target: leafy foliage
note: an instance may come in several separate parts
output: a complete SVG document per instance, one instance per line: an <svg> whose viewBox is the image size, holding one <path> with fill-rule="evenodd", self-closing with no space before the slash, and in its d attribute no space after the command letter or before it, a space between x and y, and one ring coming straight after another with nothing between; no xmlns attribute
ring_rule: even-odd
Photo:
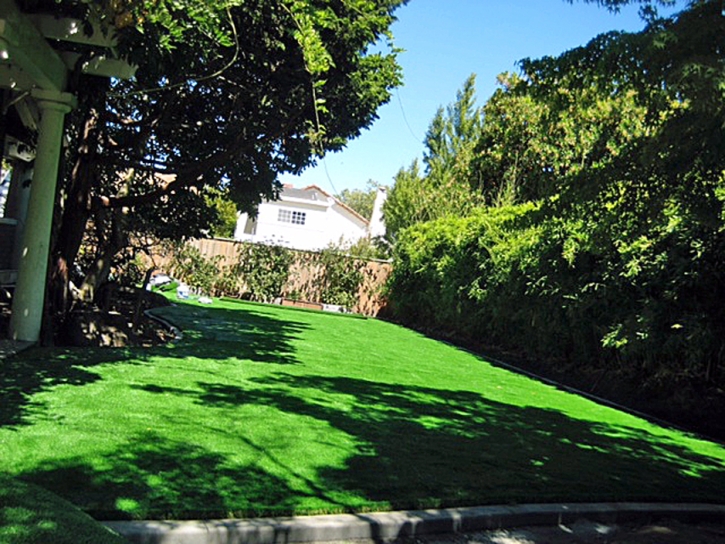
<svg viewBox="0 0 725 544"><path fill-rule="evenodd" d="M627 5L636 3L641 4L646 8L651 9L655 8L657 5L664 6L674 6L677 0L580 0L586 3L595 3L612 11L619 11L620 7ZM575 0L565 0L572 4Z"/></svg>
<svg viewBox="0 0 725 544"><path fill-rule="evenodd" d="M364 277L361 268L362 262L340 252L338 248L329 247L319 253L319 261L322 266L323 271L320 282L322 303L334 304L349 308L354 307L358 297L359 289Z"/></svg>
<svg viewBox="0 0 725 544"><path fill-rule="evenodd" d="M292 251L283 247L264 244L255 244L247 243L240 246L239 260L237 265L232 268L231 272L238 275L239 280L250 295L252 300L270 302L282 293L282 289L287 281L294 258Z"/></svg>
<svg viewBox="0 0 725 544"><path fill-rule="evenodd" d="M559 57L522 61L521 75L503 74L500 88L482 109L482 125L467 179L488 204L462 217L448 217L400 230L389 291L398 317L409 324L480 343L499 346L565 366L617 371L648 388L671 392L677 383L689 405L679 408L708 410L700 390L724 384L725 314L719 302L723 296L725 252L724 176L725 166L725 70L718 52L725 46L725 23L719 2L698 2L671 20L655 21L641 34L608 33Z"/></svg>
<svg viewBox="0 0 725 544"><path fill-rule="evenodd" d="M381 185L372 180L368 180L366 184L366 189L343 189L339 195L336 195L336 198L351 208L365 219L370 220L372 215L375 200L377 193L377 189Z"/></svg>
<svg viewBox="0 0 725 544"><path fill-rule="evenodd" d="M90 292L107 278L107 271L95 274L99 262L109 263L133 240L150 236L179 240L213 230L221 218L214 198L220 191L243 212L253 212L260 201L273 198L279 189L278 174L286 172L298 173L326 152L340 149L375 120L377 109L390 99L390 91L402 81L390 30L395 9L406 0L382 0L330 3L323 0L221 0L210 2L195 0L105 0L101 2L26 0L20 7L79 17L84 21L99 20L102 32L115 31L118 54L139 68L131 80L107 80L75 73L69 90L78 96L79 107L68 116L68 150L56 221L59 226L52 251L57 289L67 293L67 270L72 270L91 220L95 230L92 270L85 280Z"/></svg>
<svg viewBox="0 0 725 544"><path fill-rule="evenodd" d="M344 248L332 245L320 252L298 252L284 247L266 244L237 243L237 254L232 263L224 264L222 255L207 256L191 244L177 244L170 247L171 261L170 271L178 279L185 282L196 292L201 294L249 299L268 303L285 294L312 301L341 305L350 309L357 306L365 276L363 271L373 249L369 247ZM289 280L300 274L308 277L301 293L285 293Z"/></svg>
<svg viewBox="0 0 725 544"><path fill-rule="evenodd" d="M449 215L465 215L481 201L479 194L470 190L469 182L471 161L474 148L480 136L481 125L480 110L475 107L475 76L471 75L466 81L455 102L449 105L447 109L439 108L429 127L425 140L424 173L416 159L408 168L401 169L396 175L394 184L383 207L388 240L395 240L401 230L411 225Z"/></svg>
<svg viewBox="0 0 725 544"><path fill-rule="evenodd" d="M207 204L211 206L216 212L217 216L217 221L211 226L210 233L211 237L229 238L233 238L238 218L237 206L230 200L226 197L224 193L218 192L212 196L207 197Z"/></svg>
<svg viewBox="0 0 725 544"><path fill-rule="evenodd" d="M171 271L174 276L184 281L192 288L198 292L204 294L212 294L215 283L219 274L219 258L207 258L196 248L187 244L179 244L172 253L173 257L171 265Z"/></svg>

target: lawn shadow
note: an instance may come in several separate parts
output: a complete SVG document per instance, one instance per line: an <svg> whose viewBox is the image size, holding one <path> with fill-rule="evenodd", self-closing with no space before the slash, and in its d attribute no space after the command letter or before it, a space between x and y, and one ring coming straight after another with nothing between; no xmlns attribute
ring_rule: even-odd
<svg viewBox="0 0 725 544"><path fill-rule="evenodd" d="M179 394L211 410L254 404L313 418L353 437L355 445L342 466L323 466L302 487L290 485L301 476L290 467L299 461L285 457L283 452L252 441L241 428L233 431L241 449L254 448L256 464L240 466L227 456L190 443L172 442L150 431L104 457L101 466L93 466L85 459L71 459L40 466L19 476L53 491L99 518L180 518L299 514L299 507L312 497L328 511L354 511L361 506L387 504L392 509L416 509L519 502L679 501L720 502L725 483L725 469L722 458L715 459L641 430L576 419L553 409L514 406L490 400L477 393L381 383L344 377L279 375L251 380L252 388L198 381L194 390L173 391L163 388L146 388L150 393ZM273 475L261 465L277 467Z"/></svg>
<svg viewBox="0 0 725 544"><path fill-rule="evenodd" d="M101 380L100 375L92 369L99 365L110 363L134 364L139 361L138 350L118 348L34 348L0 361L0 425L7 428L26 424L26 417L32 412L42 409L42 405L34 398L35 394L59 385L83 386Z"/></svg>
<svg viewBox="0 0 725 544"><path fill-rule="evenodd" d="M211 372L207 381L197 381L187 389L156 384L130 385L153 394L180 395L210 410L256 405L311 418L351 437L354 445L342 466L321 466L314 478L306 478L303 492L290 484L299 479L284 451L274 450L245 436L243 425L237 438L240 449L254 448L258 463L241 466L228 456L191 443L176 442L151 432L137 437L93 465L86 458L66 459L36 467L21 476L56 493L103 519L120 519L132 517L222 517L295 513L310 496L333 511L353 511L361 504L386 504L395 509L446 507L516 502L593 501L720 501L725 482L724 457L712 458L642 429L579 419L553 409L501 403L475 392L393 384L337 376L297 376L284 372L248 379L243 386L224 383ZM32 394L55 384L83 385L101 379L92 367L100 363L153 364L154 358L230 359L279 364L299 364L294 343L310 325L276 317L254 308L229 309L182 305L159 312L185 330L185 339L173 345L145 350L79 350L58 353L38 367L39 354L10 359L19 375L8 375L7 360L0 383L2 421L18 424L33 406ZM273 475L260 465L278 467Z"/></svg>
<svg viewBox="0 0 725 544"><path fill-rule="evenodd" d="M233 309L201 306L183 303L173 307L164 307L155 309L154 314L170 321L183 331L183 339L169 346L158 348L158 353L163 356L178 357L192 357L204 359L223 359L234 358L258 362L278 364L299 364L293 343L309 326L305 323L277 317L255 310L252 305L248 308L241 305Z"/></svg>
<svg viewBox="0 0 725 544"><path fill-rule="evenodd" d="M184 338L175 344L145 348L34 348L0 361L0 426L8 427L25 425L28 414L44 409L34 396L38 393L59 385L83 386L102 380L100 374L93 371L94 367L106 364L152 364L154 357L210 359L218 360L235 359L278 364L299 364L292 341L308 326L303 323L276 318L241 306L237 309L212 308L183 304L177 307L158 308L153 310L164 318L172 321L184 329Z"/></svg>
<svg viewBox="0 0 725 544"><path fill-rule="evenodd" d="M15 542L32 543L76 544L80 542L91 542L95 544L128 544L127 540L109 530L73 505L48 491L27 483L0 475L0 542L5 543Z"/></svg>
<svg viewBox="0 0 725 544"><path fill-rule="evenodd" d="M136 438L102 459L103 468L94 467L84 459L69 459L44 465L19 477L42 487L79 506L96 519L107 520L140 519L201 519L243 517L252 517L265 513L287 514L294 511L297 498L284 481L255 465L236 465L223 456L193 444L171 442L157 434L150 432Z"/></svg>
<svg viewBox="0 0 725 544"><path fill-rule="evenodd" d="M358 439L360 446L343 468L327 468L320 473L320 485L329 490L353 490L372 501L388 501L394 509L468 505L515 500L536 502L547 501L630 500L652 501L673 500L720 502L725 483L725 463L641 430L580 420L553 409L512 406L487 399L476 393L394 385L342 377L306 376L279 375L251 380L261 387L250 390L224 384L202 383L198 402L219 407L254 403L321 420ZM339 409L329 398L338 395L355 398L353 410ZM324 392L327 400L322 400L319 393Z"/></svg>

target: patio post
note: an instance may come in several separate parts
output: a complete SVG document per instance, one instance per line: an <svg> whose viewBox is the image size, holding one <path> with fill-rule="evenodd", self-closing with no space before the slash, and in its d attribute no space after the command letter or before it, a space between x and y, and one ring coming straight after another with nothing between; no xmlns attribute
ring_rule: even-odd
<svg viewBox="0 0 725 544"><path fill-rule="evenodd" d="M41 117L27 218L22 241L17 283L13 299L12 312L10 324L10 338L15 340L37 342L39 338L42 320L49 252L51 229L65 116L74 107L75 97L68 93L35 89L31 92L41 111Z"/></svg>

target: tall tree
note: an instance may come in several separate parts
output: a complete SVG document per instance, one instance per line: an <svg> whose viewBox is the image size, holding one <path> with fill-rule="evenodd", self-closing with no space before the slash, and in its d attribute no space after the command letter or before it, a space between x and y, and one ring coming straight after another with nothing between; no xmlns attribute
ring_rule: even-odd
<svg viewBox="0 0 725 544"><path fill-rule="evenodd" d="M365 189L343 189L336 197L342 202L351 208L367 220L371 219L372 214L375 201L380 184L372 179L367 181Z"/></svg>
<svg viewBox="0 0 725 544"><path fill-rule="evenodd" d="M395 241L400 231L414 224L432 220L431 212L434 196L432 192L427 190L424 178L421 173L419 160L415 159L409 167L400 169L394 177L394 183L383 206L383 213L386 230L386 238L391 242Z"/></svg>
<svg viewBox="0 0 725 544"><path fill-rule="evenodd" d="M547 356L576 365L588 360L602 371L613 370L669 393L693 387L690 400L697 405L705 388L722 390L725 346L725 316L721 302L725 288L725 66L721 60L725 44L725 21L720 0L693 2L686 11L664 20L651 20L644 31L636 34L610 33L557 57L522 61L520 76L504 75L501 87L484 107L484 125L475 163L484 191L512 186L512 206L485 208L462 221L452 218L410 228L400 237L395 268L399 306L431 328L459 327L457 332L527 350L532 357ZM445 313L430 303L432 293L447 301Z"/></svg>
<svg viewBox="0 0 725 544"><path fill-rule="evenodd" d="M572 4L576 1L581 1L588 3L596 4L599 6L604 7L611 11L618 12L622 6L633 4L642 4L643 14L655 15L657 6L670 7L675 6L678 0L566 0L567 2Z"/></svg>
<svg viewBox="0 0 725 544"><path fill-rule="evenodd" d="M69 116L70 145L58 210L58 226L54 247L54 285L64 294L88 224L93 224L94 256L86 271L85 283L89 298L107 275L114 257L128 242L128 232L150 232L165 237L193 236L206 229L216 216L206 199L212 189L224 190L242 211L250 211L264 198L273 198L278 190L277 175L283 172L299 172L327 151L338 150L376 119L376 109L390 98L390 90L402 81L393 45L385 52L369 52L369 47L383 39L389 42L394 10L407 0L340 1L310 0L252 0L104 1L93 4L76 0L25 0L25 10L53 8L60 13L99 20L118 34L118 51L138 68L134 79L103 81L78 74L71 90L78 96L80 107ZM60 303L61 315L68 305Z"/></svg>
<svg viewBox="0 0 725 544"><path fill-rule="evenodd" d="M476 107L476 100L475 87L476 77L474 73L465 80L462 88L457 92L455 102L448 105L446 109L439 108L429 126L425 139L424 162L426 166L426 172L432 183L436 185L444 185L461 174L460 167L462 161L476 144L480 135L482 120L480 108Z"/></svg>
<svg viewBox="0 0 725 544"><path fill-rule="evenodd" d="M482 202L480 195L471 189L472 163L475 148L480 138L482 125L481 110L475 104L475 76L471 74L457 94L456 100L445 108L439 108L429 126L426 136L423 162L426 168L421 174L419 161L414 161L409 168L402 168L394 178L394 184L385 203L383 210L389 239L394 239L400 230L416 223L427 221L448 215L464 215Z"/></svg>

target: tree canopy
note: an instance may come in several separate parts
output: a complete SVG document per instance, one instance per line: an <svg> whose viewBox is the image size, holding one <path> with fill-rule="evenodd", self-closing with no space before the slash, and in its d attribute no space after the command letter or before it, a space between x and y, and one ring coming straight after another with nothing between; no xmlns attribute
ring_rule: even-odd
<svg viewBox="0 0 725 544"><path fill-rule="evenodd" d="M670 401L674 389L683 396L679 409L722 410L722 386L725 381L725 314L722 307L725 253L725 74L721 53L725 48L725 22L720 1L691 2L686 10L665 19L651 19L642 33L608 33L559 56L523 60L517 74L501 74L500 87L480 110L481 127L470 153L456 155L466 165L452 181L482 203L461 214L440 213L434 222L413 217L398 233L390 292L397 318L414 326L470 342L506 349L572 372L608 373ZM391 193L407 194L412 183L403 179ZM433 189L414 194L423 202Z"/></svg>
<svg viewBox="0 0 725 544"><path fill-rule="evenodd" d="M87 21L87 31L115 32L118 54L138 67L132 80L107 80L75 74L69 90L78 96L79 107L69 115L68 133L71 139L61 191L54 248L55 283L68 286L67 271L72 269L84 237L91 236L94 257L85 280L92 290L107 276L109 264L130 242L130 234L170 238L200 235L218 222L218 214L209 202L220 190L243 211L253 211L262 198L274 198L279 188L276 177L282 172L299 172L324 153L340 149L376 119L378 107L389 100L391 89L402 82L390 31L395 9L407 0L277 0L220 0L213 2L197 0L107 0L91 3L79 0L26 0L20 3L25 11L51 11Z"/></svg>
<svg viewBox="0 0 725 544"><path fill-rule="evenodd" d="M371 179L366 182L366 189L344 189L335 197L337 198L367 220L371 219L378 188L381 187L379 183Z"/></svg>
<svg viewBox="0 0 725 544"><path fill-rule="evenodd" d="M389 99L389 90L401 81L394 49L386 53L367 53L367 48L386 34L400 0L328 3L311 0L188 2L127 2L135 22L119 29L119 48L138 68L135 79L112 82L104 92L82 86L75 90L88 101L103 102L98 118L103 124L104 138L114 143L106 147L100 161L116 172L130 167L145 175L123 198L110 192L97 195L101 206L116 207L151 201L183 187L228 184L231 197L245 210L253 207L264 196L271 197L278 172L298 172L312 162L315 154L340 148L375 119L377 107ZM174 175L173 181L157 187L151 173Z"/></svg>
<svg viewBox="0 0 725 544"><path fill-rule="evenodd" d="M623 6L631 4L640 4L647 8L655 8L658 6L674 6L678 0L565 0L572 4L576 1L582 1L586 3L592 3L602 7L604 7L612 11L618 11Z"/></svg>
<svg viewBox="0 0 725 544"><path fill-rule="evenodd" d="M417 159L407 168L401 169L394 178L394 184L383 207L388 239L395 239L399 231L416 223L432 220L447 215L464 215L480 203L479 194L470 190L471 174L468 170L475 146L479 140L482 127L481 110L475 106L475 75L470 75L457 95L456 100L444 108L440 107L429 125L424 142L423 172Z"/></svg>

